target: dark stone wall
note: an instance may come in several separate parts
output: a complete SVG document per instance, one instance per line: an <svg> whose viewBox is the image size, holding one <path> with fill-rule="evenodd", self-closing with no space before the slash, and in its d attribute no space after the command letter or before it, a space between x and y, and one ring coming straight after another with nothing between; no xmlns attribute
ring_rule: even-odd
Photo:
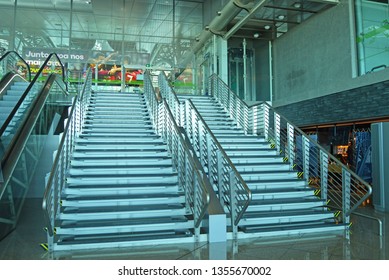
<svg viewBox="0 0 389 280"><path fill-rule="evenodd" d="M276 110L294 124L300 127L324 124L334 124L344 122L351 122L369 119L372 119L389 116L389 80L353 89L335 93L278 107L276 107Z"/></svg>

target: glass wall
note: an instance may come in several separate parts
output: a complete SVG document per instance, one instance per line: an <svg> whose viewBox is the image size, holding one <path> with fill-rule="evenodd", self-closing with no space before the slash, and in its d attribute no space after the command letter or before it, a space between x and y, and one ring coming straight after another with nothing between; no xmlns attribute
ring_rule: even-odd
<svg viewBox="0 0 389 280"><path fill-rule="evenodd" d="M381 70L389 66L389 9L388 0L356 0L356 15L357 37L359 68L360 75Z"/></svg>
<svg viewBox="0 0 389 280"><path fill-rule="evenodd" d="M203 5L202 1L155 0L151 1L137 0L97 0L89 1L71 0L67 1L37 0L0 0L0 15L2 23L0 29L0 53L9 50L14 50L21 54L32 67L32 71L37 70L41 64L50 53L56 52L66 66L71 81L80 79L88 66L92 66L95 72L94 77L96 82L104 84L120 84L121 80L125 80L126 84L137 86L143 82L142 72L147 68L175 69L179 64L183 54L194 44L194 38L203 30Z"/></svg>

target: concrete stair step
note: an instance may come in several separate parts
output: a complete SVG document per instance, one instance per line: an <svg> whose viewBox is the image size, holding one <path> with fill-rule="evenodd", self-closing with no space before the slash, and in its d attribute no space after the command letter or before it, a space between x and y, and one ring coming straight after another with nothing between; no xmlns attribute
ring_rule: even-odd
<svg viewBox="0 0 389 280"><path fill-rule="evenodd" d="M167 230L163 231L147 232L120 234L109 234L97 236L93 235L93 236L70 237L60 239L54 246L54 251L87 250L91 248L98 249L106 249L127 247L136 246L145 246L161 244L177 244L178 242L182 242L186 243L195 241L191 230L187 230Z"/></svg>
<svg viewBox="0 0 389 280"><path fill-rule="evenodd" d="M263 237L290 236L306 234L322 234L335 233L342 234L348 226L345 224L337 224L332 222L324 221L317 221L319 222L311 221L301 222L287 224L283 224L267 226L246 226L240 227L243 231L246 238L250 236Z"/></svg>
<svg viewBox="0 0 389 280"><path fill-rule="evenodd" d="M290 188L303 188L307 186L307 182L305 180L301 179L282 179L278 180L260 180L246 181L247 184L251 190L268 190L266 189L272 190Z"/></svg>
<svg viewBox="0 0 389 280"><path fill-rule="evenodd" d="M73 227L65 226L67 227L60 227L56 229L56 235L67 235L76 236L95 235L118 234L122 235L125 233L130 233L132 234L137 233L154 232L169 231L173 231L177 229L188 229L193 228L194 224L193 221L185 219L180 220L178 219L166 219L157 221L148 219L142 219L148 223L131 223L133 219L124 223L111 223L108 221L104 221L104 224L95 223L93 224L87 223L86 222L87 226L84 225L74 224Z"/></svg>
<svg viewBox="0 0 389 280"><path fill-rule="evenodd" d="M155 183L176 184L178 181L176 174L164 174L158 175L147 175L147 178L145 175L133 176L135 175L128 176L130 175L124 176L113 176L115 175L100 177L68 177L66 180L68 186L95 186L104 185L102 186L111 185L121 185L125 184L130 185L136 185L144 183L150 184Z"/></svg>
<svg viewBox="0 0 389 280"><path fill-rule="evenodd" d="M238 172L242 173L246 172L267 171L287 171L291 170L289 164L286 164L282 162L264 162L244 163L239 163L233 162Z"/></svg>
<svg viewBox="0 0 389 280"><path fill-rule="evenodd" d="M306 210L302 211L291 210L281 211L272 211L268 213L258 212L260 213L252 212L246 213L239 224L240 227L248 226L252 226L252 229L256 228L258 229L263 228L264 225L273 226L278 226L282 224L286 224L308 222L334 222L334 213L330 211L324 210L310 209Z"/></svg>
<svg viewBox="0 0 389 280"><path fill-rule="evenodd" d="M284 188L286 189L274 190L256 190L252 191L252 200L255 201L261 200L278 199L293 199L309 197L314 197L314 189L310 188L290 189L288 189Z"/></svg>
<svg viewBox="0 0 389 280"><path fill-rule="evenodd" d="M61 202L61 207L85 208L100 207L114 207L133 206L162 205L177 204L181 204L185 203L185 197L182 195L175 195L161 194L158 196L144 196L146 195L138 196L130 195L124 196L124 195L113 197L114 196L104 197L76 197L64 198Z"/></svg>
<svg viewBox="0 0 389 280"><path fill-rule="evenodd" d="M237 156L243 156L247 155L261 157L265 155L268 156L277 156L277 152L275 149L269 148L259 148L255 149L247 148L237 148L239 149L233 148L224 148L228 156L232 157Z"/></svg>
<svg viewBox="0 0 389 280"><path fill-rule="evenodd" d="M150 129L139 129L115 131L114 129L86 129L84 130L83 131L83 135L93 136L104 136L121 137L125 136L129 137L140 136L155 135L155 134L154 130Z"/></svg>
<svg viewBox="0 0 389 280"><path fill-rule="evenodd" d="M306 198L295 198L281 199L261 200L251 201L251 202L247 209L247 212L259 212L272 211L293 210L299 210L317 208L322 208L326 206L326 201L317 198L317 197L310 198L304 197Z"/></svg>
<svg viewBox="0 0 389 280"><path fill-rule="evenodd" d="M143 137L119 137L121 136L115 137L107 137L97 136L95 137L87 135L89 136L84 136L81 138L76 139L75 143L82 145L80 144L109 145L123 144L130 145L147 145L151 144L156 145L162 145L163 143L162 139L158 136L157 135L150 137L145 138Z"/></svg>
<svg viewBox="0 0 389 280"><path fill-rule="evenodd" d="M161 152L166 150L165 146L152 143L148 143L134 144L129 145L128 143L115 143L114 145L106 144L98 144L94 143L89 145L85 144L80 144L76 145L74 149L77 151L102 151L107 152L114 151L112 152L124 151L129 152L133 151L135 152L150 151Z"/></svg>
<svg viewBox="0 0 389 280"><path fill-rule="evenodd" d="M110 182L106 182L106 184L94 185L80 185L74 184L69 186L63 190L63 195L68 198L71 197L103 197L119 195L144 195L175 194L179 192L179 188L177 183L173 182L168 184L164 181L151 183L149 182L141 182L137 184L128 185L125 181L120 184L114 184Z"/></svg>
<svg viewBox="0 0 389 280"><path fill-rule="evenodd" d="M130 159L118 159L114 160L110 159L100 159L96 161L95 159L88 159L84 160L72 159L71 163L72 167L76 168L81 167L102 167L106 168L113 167L133 167L131 166L142 168L158 166L162 167L171 166L172 162L171 158L167 157L159 157L161 158L153 157L147 158L140 156L137 158L134 157Z"/></svg>
<svg viewBox="0 0 389 280"><path fill-rule="evenodd" d="M73 153L73 158L76 159L81 159L85 160L90 159L88 160L95 159L93 160L102 159L109 159L113 160L122 159L138 159L139 157L148 158L158 158L165 157L169 156L167 150L163 151L162 152L162 148L161 151L142 151L136 152L132 151L128 152L119 151L115 152L111 151L109 152L99 151L77 152L77 151Z"/></svg>
<svg viewBox="0 0 389 280"><path fill-rule="evenodd" d="M187 213L184 206L178 204L176 205L164 205L164 207L160 205L157 207L130 207L126 206L122 207L103 207L91 209L90 208L88 212L84 209L79 209L67 210L59 215L59 219L64 220L90 221L95 220L122 219L130 219L141 218L154 217L152 218L160 217L164 217L184 215ZM81 212L79 211L84 210Z"/></svg>
<svg viewBox="0 0 389 280"><path fill-rule="evenodd" d="M85 177L94 176L98 177L105 176L123 176L130 175L134 176L149 175L151 176L156 175L168 175L174 172L172 166L165 167L153 166L149 166L147 167L143 166L141 167L94 167L70 168L68 172L69 176L78 176Z"/></svg>
<svg viewBox="0 0 389 280"><path fill-rule="evenodd" d="M241 175L243 179L247 182L266 180L279 180L292 179L296 179L298 178L297 173L296 171L286 170L269 170L265 171L244 171L240 172Z"/></svg>

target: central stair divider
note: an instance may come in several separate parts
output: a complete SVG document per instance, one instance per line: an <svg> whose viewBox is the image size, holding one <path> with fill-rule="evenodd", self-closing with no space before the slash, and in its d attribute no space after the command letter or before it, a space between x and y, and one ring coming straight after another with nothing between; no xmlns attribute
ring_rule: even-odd
<svg viewBox="0 0 389 280"><path fill-rule="evenodd" d="M185 128L195 151L206 171L210 180L214 185L217 191L218 197L220 201L225 207L229 214L232 231L234 238L236 238L239 222L250 203L252 195L251 191L241 176L225 151L194 105L191 100L181 105L176 95L168 83L165 74L161 73L159 76L159 83L162 96L168 100L170 106L175 109L175 117Z"/></svg>
<svg viewBox="0 0 389 280"><path fill-rule="evenodd" d="M214 192L213 188L202 165L193 148L184 129L178 125L174 116L180 113L179 104L172 105L173 113L171 110L167 100L163 98L161 102L156 95L149 74L145 75L145 94L150 108L154 126L158 132L163 138L167 142L168 148L173 157L173 163L179 174L179 180L188 194L188 206L194 214L195 224L197 227L206 213L208 217L206 226L209 235L208 242L225 242L227 238L226 225L226 215Z"/></svg>

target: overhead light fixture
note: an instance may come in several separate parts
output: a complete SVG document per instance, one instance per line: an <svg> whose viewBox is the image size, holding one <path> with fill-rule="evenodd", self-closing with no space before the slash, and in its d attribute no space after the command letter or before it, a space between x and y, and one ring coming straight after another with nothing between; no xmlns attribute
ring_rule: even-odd
<svg viewBox="0 0 389 280"><path fill-rule="evenodd" d="M270 25L266 25L265 24L264 29L268 30L272 27Z"/></svg>
<svg viewBox="0 0 389 280"><path fill-rule="evenodd" d="M279 15L278 14L277 19L282 20L286 19L285 18L285 16L283 15Z"/></svg>
<svg viewBox="0 0 389 280"><path fill-rule="evenodd" d="M301 2L296 2L292 4L293 7L298 9L301 8L302 4Z"/></svg>
<svg viewBox="0 0 389 280"><path fill-rule="evenodd" d="M218 11L217 14L219 16L221 16L222 12L220 11Z"/></svg>
<svg viewBox="0 0 389 280"><path fill-rule="evenodd" d="M259 35L259 33L254 33L253 36L255 38L259 38L260 33Z"/></svg>

